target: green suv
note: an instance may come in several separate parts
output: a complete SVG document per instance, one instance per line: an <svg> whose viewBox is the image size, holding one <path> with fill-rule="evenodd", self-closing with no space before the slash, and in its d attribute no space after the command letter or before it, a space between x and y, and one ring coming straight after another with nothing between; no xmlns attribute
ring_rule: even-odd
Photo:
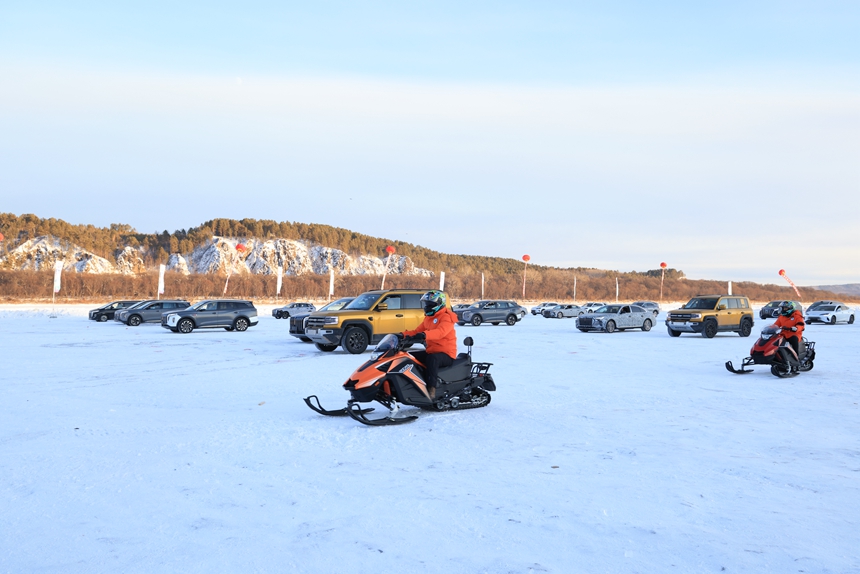
<svg viewBox="0 0 860 574"><path fill-rule="evenodd" d="M744 337L748 337L751 333L754 324L752 308L747 297L728 295L706 295L693 298L680 309L672 310L667 313L666 326L670 336L677 337L684 333L698 333L707 338L712 338L719 332L735 332Z"/></svg>
<svg viewBox="0 0 860 574"><path fill-rule="evenodd" d="M369 345L378 343L386 334L397 333L416 328L424 319L424 314L420 299L427 290L407 289L369 291L358 296L339 311L318 311L311 313L307 320L305 334L321 351L330 352L341 346L350 353L355 354L363 353Z"/></svg>

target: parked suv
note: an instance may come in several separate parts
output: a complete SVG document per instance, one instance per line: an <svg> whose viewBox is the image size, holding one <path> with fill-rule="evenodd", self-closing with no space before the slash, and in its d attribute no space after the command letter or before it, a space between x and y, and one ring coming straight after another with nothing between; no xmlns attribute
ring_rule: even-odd
<svg viewBox="0 0 860 574"><path fill-rule="evenodd" d="M544 310L554 307L559 304L555 302L543 302L534 307L530 311L532 315L542 315Z"/></svg>
<svg viewBox="0 0 860 574"><path fill-rule="evenodd" d="M118 311L115 315L115 320L124 323L129 326L136 326L146 322L160 322L163 313L187 308L190 304L188 301L180 300L156 300L152 301L145 301L126 309Z"/></svg>
<svg viewBox="0 0 860 574"><path fill-rule="evenodd" d="M508 325L513 326L524 317L527 312L526 308L519 305L515 301L495 300L484 300L474 303L466 309L456 311L458 318L458 325L464 325L468 322L477 327L486 321L498 326L503 321Z"/></svg>
<svg viewBox="0 0 860 574"><path fill-rule="evenodd" d="M241 300L205 300L183 310L169 313L164 313L161 319L161 326L175 332L190 333L196 328L223 328L228 331L244 331L258 323L257 310L251 301Z"/></svg>
<svg viewBox="0 0 860 574"><path fill-rule="evenodd" d="M712 338L719 332L729 331L738 333L742 338L750 335L754 324L752 308L747 297L728 295L705 295L693 298L680 309L674 310L667 313L666 325L670 336L677 337L683 332L700 333L703 337Z"/></svg>
<svg viewBox="0 0 860 574"><path fill-rule="evenodd" d="M364 352L370 344L378 343L386 334L397 333L416 328L425 318L420 299L427 290L409 289L367 291L339 310L314 311L308 318L304 334L314 342L318 349L325 352L331 352L341 345L348 353L357 354Z"/></svg>
<svg viewBox="0 0 860 574"><path fill-rule="evenodd" d="M134 301L115 301L93 310L89 311L89 319L98 321L99 322L104 322L115 317L115 313L119 310L127 308L139 303L139 299Z"/></svg>
<svg viewBox="0 0 860 574"><path fill-rule="evenodd" d="M316 308L313 304L309 303L294 302L283 307L277 308L272 311L272 315L277 319L285 319L297 314L308 314L316 310Z"/></svg>

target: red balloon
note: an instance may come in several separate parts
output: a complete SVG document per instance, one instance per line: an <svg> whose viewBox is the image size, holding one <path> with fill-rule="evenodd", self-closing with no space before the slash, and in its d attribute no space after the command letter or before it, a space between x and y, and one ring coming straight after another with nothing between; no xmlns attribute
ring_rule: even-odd
<svg viewBox="0 0 860 574"><path fill-rule="evenodd" d="M522 260L526 262L530 261L530 257L527 253L526 255L523 255Z"/></svg>
<svg viewBox="0 0 860 574"><path fill-rule="evenodd" d="M239 244L236 246L236 250L240 252L244 252L246 249L245 245L243 244Z"/></svg>
<svg viewBox="0 0 860 574"><path fill-rule="evenodd" d="M3 234L1 232L0 234L0 241L3 241L5 238Z"/></svg>
<svg viewBox="0 0 860 574"><path fill-rule="evenodd" d="M387 253L391 254L395 253L396 250L394 246L389 245L385 249Z"/></svg>
<svg viewBox="0 0 860 574"><path fill-rule="evenodd" d="M784 276L786 273L787 272L783 269L780 269L778 273L779 273L780 276Z"/></svg>
<svg viewBox="0 0 860 574"><path fill-rule="evenodd" d="M667 263L663 262L661 262L660 265L661 268L663 269L667 268Z"/></svg>

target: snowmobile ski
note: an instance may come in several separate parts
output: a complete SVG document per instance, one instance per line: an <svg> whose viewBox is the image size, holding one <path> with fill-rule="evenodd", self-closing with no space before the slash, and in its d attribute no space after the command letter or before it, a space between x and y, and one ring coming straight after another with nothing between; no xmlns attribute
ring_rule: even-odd
<svg viewBox="0 0 860 574"><path fill-rule="evenodd" d="M335 410L327 410L322 407L318 398L316 395L311 395L303 399L307 406L316 412L323 415L338 417L348 416L347 407ZM372 408L360 409L362 416L367 413L374 411L376 409Z"/></svg>
<svg viewBox="0 0 860 574"><path fill-rule="evenodd" d="M413 415L395 418L390 416L373 419L370 419L365 416L367 409L361 409L357 403L350 403L345 409L348 415L355 420L363 424L370 426L385 426L398 425L412 422L418 419L418 415Z"/></svg>
<svg viewBox="0 0 860 574"><path fill-rule="evenodd" d="M737 374L747 374L755 372L751 369L747 369L744 367L748 366L747 360L745 359L742 364L741 368L737 369L733 366L732 361L728 361L725 363L726 369L730 372Z"/></svg>

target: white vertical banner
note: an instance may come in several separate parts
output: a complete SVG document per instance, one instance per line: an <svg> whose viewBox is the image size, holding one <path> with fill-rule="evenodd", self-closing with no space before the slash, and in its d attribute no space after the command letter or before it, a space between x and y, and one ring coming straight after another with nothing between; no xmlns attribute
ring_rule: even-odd
<svg viewBox="0 0 860 574"><path fill-rule="evenodd" d="M616 303L618 302L619 294L619 286L618 279L616 276Z"/></svg>
<svg viewBox="0 0 860 574"><path fill-rule="evenodd" d="M329 298L333 297L334 293L334 269L330 267L330 275L329 294ZM384 283L384 278L383 281Z"/></svg>
<svg viewBox="0 0 860 574"><path fill-rule="evenodd" d="M484 299L484 288L485 282L484 278L484 274L482 271L481 276L481 299Z"/></svg>
<svg viewBox="0 0 860 574"><path fill-rule="evenodd" d="M283 266L279 265L277 268L276 294L276 296L280 296L280 292L282 287L283 277Z"/></svg>
<svg viewBox="0 0 860 574"><path fill-rule="evenodd" d="M56 261L54 265L54 272L53 293L55 294L60 292L61 288L61 276L63 268L63 261Z"/></svg>
<svg viewBox="0 0 860 574"><path fill-rule="evenodd" d="M165 289L164 282L164 278L166 267L164 264L159 264L159 271L158 286L157 293L159 297L164 294Z"/></svg>
<svg viewBox="0 0 860 574"><path fill-rule="evenodd" d="M440 291L444 291L445 272L441 272L440 275L440 284L439 289Z"/></svg>
<svg viewBox="0 0 860 574"><path fill-rule="evenodd" d="M730 280L728 283L728 295L732 295L732 283Z"/></svg>
<svg viewBox="0 0 860 574"><path fill-rule="evenodd" d="M574 279L573 294L573 299L574 305L576 302L576 290L577 278L575 275Z"/></svg>

